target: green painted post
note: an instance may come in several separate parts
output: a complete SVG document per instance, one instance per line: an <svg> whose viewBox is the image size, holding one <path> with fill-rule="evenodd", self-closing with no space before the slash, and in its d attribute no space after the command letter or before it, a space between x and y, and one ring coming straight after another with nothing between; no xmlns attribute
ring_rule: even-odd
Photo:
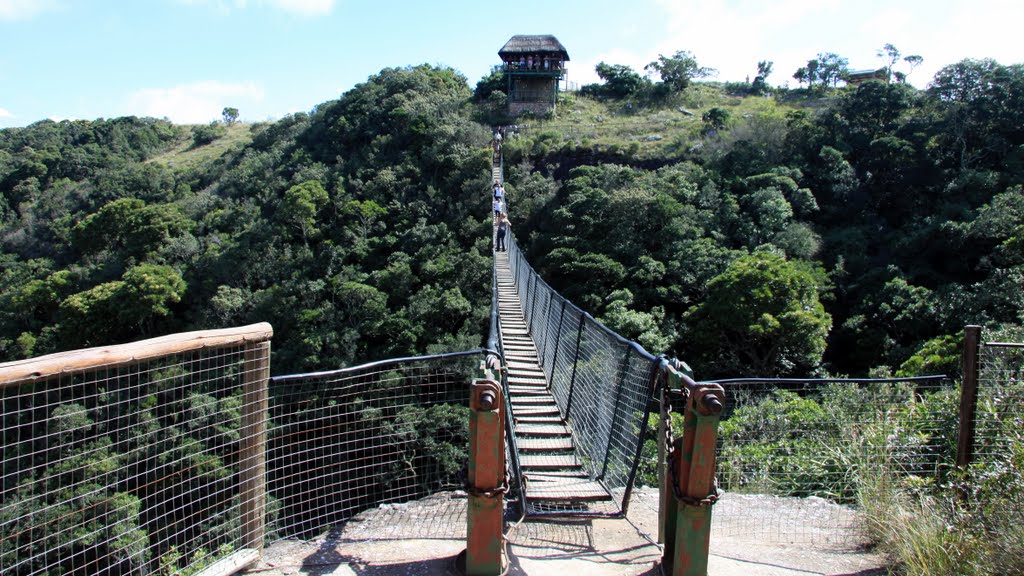
<svg viewBox="0 0 1024 576"><path fill-rule="evenodd" d="M686 387L688 398L685 410L683 438L674 440L674 456L669 464L671 469L664 487L666 508L663 513L665 546L663 553L663 572L675 576L707 576L712 510L712 506L717 496L714 483L718 425L725 398L724 391L718 383L698 384L686 375L670 368L668 386Z"/></svg>

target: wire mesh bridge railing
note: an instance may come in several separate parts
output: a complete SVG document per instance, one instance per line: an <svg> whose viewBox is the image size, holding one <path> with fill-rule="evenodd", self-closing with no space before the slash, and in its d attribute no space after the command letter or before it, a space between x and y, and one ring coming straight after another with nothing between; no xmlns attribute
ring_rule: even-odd
<svg viewBox="0 0 1024 576"><path fill-rule="evenodd" d="M613 497L614 508L604 512L614 515L626 512L653 401L658 374L663 361L649 353L641 346L618 335L570 302L546 283L532 268L511 234L508 245L508 259L526 324L537 348L539 364L543 370L562 417L568 423L588 476L602 483ZM560 514L575 511L539 505L528 505L527 514Z"/></svg>

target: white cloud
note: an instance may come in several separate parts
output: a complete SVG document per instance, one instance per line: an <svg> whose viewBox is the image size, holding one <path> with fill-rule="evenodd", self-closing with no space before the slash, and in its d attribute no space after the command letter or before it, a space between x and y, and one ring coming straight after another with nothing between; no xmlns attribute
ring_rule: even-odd
<svg viewBox="0 0 1024 576"><path fill-rule="evenodd" d="M719 69L719 80L741 80L756 73L756 63L761 60L774 61L774 71L768 82L773 84L796 83L790 78L793 72L819 53L832 52L847 58L852 69L880 67L884 62L875 53L887 43L892 43L905 55L916 54L924 57L924 64L911 75L910 82L922 88L938 69L967 57L978 58L991 57L1003 64L1024 62L1024 44L1012 41L1018 34L1019 23L1024 20L1024 4L1017 0L974 0L968 3L961 0L859 0L853 3L834 0L777 0L773 3L756 0L655 0L665 14L659 25L657 52L668 55L679 49L692 51L700 64Z"/></svg>
<svg viewBox="0 0 1024 576"><path fill-rule="evenodd" d="M60 7L59 3L55 0L0 0L0 21L10 21L30 19L36 15L47 11L51 11Z"/></svg>
<svg viewBox="0 0 1024 576"><path fill-rule="evenodd" d="M246 104L260 103L264 97L264 90L255 83L227 83L212 81L205 81L166 88L153 88L139 90L130 96L127 105L128 113L140 116L161 118L166 117L175 123L186 124L206 123L220 119L224 107L236 107L245 116Z"/></svg>
<svg viewBox="0 0 1024 576"><path fill-rule="evenodd" d="M233 10L243 10L251 6L259 6L266 5L282 11L302 16L315 16L329 14L333 9L336 0L177 0L181 3L191 5L203 4L212 6L222 12L229 13Z"/></svg>
<svg viewBox="0 0 1024 576"><path fill-rule="evenodd" d="M0 118L13 118L14 116L12 113L7 110L3 108L0 108Z"/></svg>
<svg viewBox="0 0 1024 576"><path fill-rule="evenodd" d="M603 62L610 64L629 66L640 75L645 75L644 66L654 60L657 56L645 55L622 49L615 49L601 53L586 60L569 62L568 79L581 87L588 84L603 82L596 74L595 69L598 63Z"/></svg>

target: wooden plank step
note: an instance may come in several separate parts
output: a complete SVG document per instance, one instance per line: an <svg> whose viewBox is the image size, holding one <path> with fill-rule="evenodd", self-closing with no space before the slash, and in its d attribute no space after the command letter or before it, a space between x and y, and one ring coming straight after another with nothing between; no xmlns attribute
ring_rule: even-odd
<svg viewBox="0 0 1024 576"><path fill-rule="evenodd" d="M509 386L509 393L513 398L523 396L550 396L550 394L545 387L541 386L532 387L526 386Z"/></svg>
<svg viewBox="0 0 1024 576"><path fill-rule="evenodd" d="M512 360L507 362L510 369L518 369L527 372L536 372L543 373L542 368L535 362L531 363L517 360Z"/></svg>
<svg viewBox="0 0 1024 576"><path fill-rule="evenodd" d="M520 375L510 372L508 379L508 383L511 385L521 385L530 386L537 385L546 386L548 382L541 372L538 376L524 375Z"/></svg>
<svg viewBox="0 0 1024 576"><path fill-rule="evenodd" d="M581 467L581 463L574 453L562 454L532 454L528 453L520 456L520 466L525 470L570 469Z"/></svg>
<svg viewBox="0 0 1024 576"><path fill-rule="evenodd" d="M551 395L546 382L537 381L531 382L514 382L509 379L509 390L514 395L518 392L531 395L536 395L538 392Z"/></svg>
<svg viewBox="0 0 1024 576"><path fill-rule="evenodd" d="M560 412L557 405L553 402L552 403L543 405L512 405L513 413L513 417L528 416L559 416Z"/></svg>
<svg viewBox="0 0 1024 576"><path fill-rule="evenodd" d="M537 424L524 424L515 426L515 432L517 436L570 436L571 434L569 430L565 425Z"/></svg>
<svg viewBox="0 0 1024 576"><path fill-rule="evenodd" d="M600 483L586 479L563 479L559 481L536 481L532 478L527 484L527 498L532 501L592 502L611 500L610 496Z"/></svg>
<svg viewBox="0 0 1024 576"><path fill-rule="evenodd" d="M521 369L516 369L510 368L508 371L508 381L510 384L523 385L547 385L547 380L545 375L542 371L528 372Z"/></svg>
<svg viewBox="0 0 1024 576"><path fill-rule="evenodd" d="M560 413L555 415L514 415L515 422L525 424L560 424L562 420Z"/></svg>
<svg viewBox="0 0 1024 576"><path fill-rule="evenodd" d="M523 406L537 406L556 405L554 397L549 394L545 395L523 396L513 400L512 404L514 411L516 407Z"/></svg>
<svg viewBox="0 0 1024 576"><path fill-rule="evenodd" d="M582 470L551 470L547 471L533 471L528 476L530 480L535 479L539 481L556 481L567 478L578 479L590 479L589 474Z"/></svg>
<svg viewBox="0 0 1024 576"><path fill-rule="evenodd" d="M517 438L516 444L520 452L535 452L539 451L548 452L556 452L569 450L573 450L574 446L571 438L565 437L558 437L556 438Z"/></svg>

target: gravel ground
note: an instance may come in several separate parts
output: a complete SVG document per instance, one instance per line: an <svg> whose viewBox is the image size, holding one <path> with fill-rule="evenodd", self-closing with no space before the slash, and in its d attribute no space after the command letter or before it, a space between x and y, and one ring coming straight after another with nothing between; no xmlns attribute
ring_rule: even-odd
<svg viewBox="0 0 1024 576"><path fill-rule="evenodd" d="M883 557L866 550L854 511L819 499L782 498L769 496L726 494L714 509L709 576L766 576L817 575L872 576L886 574ZM381 506L365 512L311 541L280 541L266 548L263 563L246 573L272 576L378 575L382 576L456 574L455 557L465 549L465 495L459 492L438 494L413 503ZM571 520L524 522L511 531L508 545L509 575L660 575L660 548L652 542L657 533L658 492L648 489L635 490L627 519Z"/></svg>

